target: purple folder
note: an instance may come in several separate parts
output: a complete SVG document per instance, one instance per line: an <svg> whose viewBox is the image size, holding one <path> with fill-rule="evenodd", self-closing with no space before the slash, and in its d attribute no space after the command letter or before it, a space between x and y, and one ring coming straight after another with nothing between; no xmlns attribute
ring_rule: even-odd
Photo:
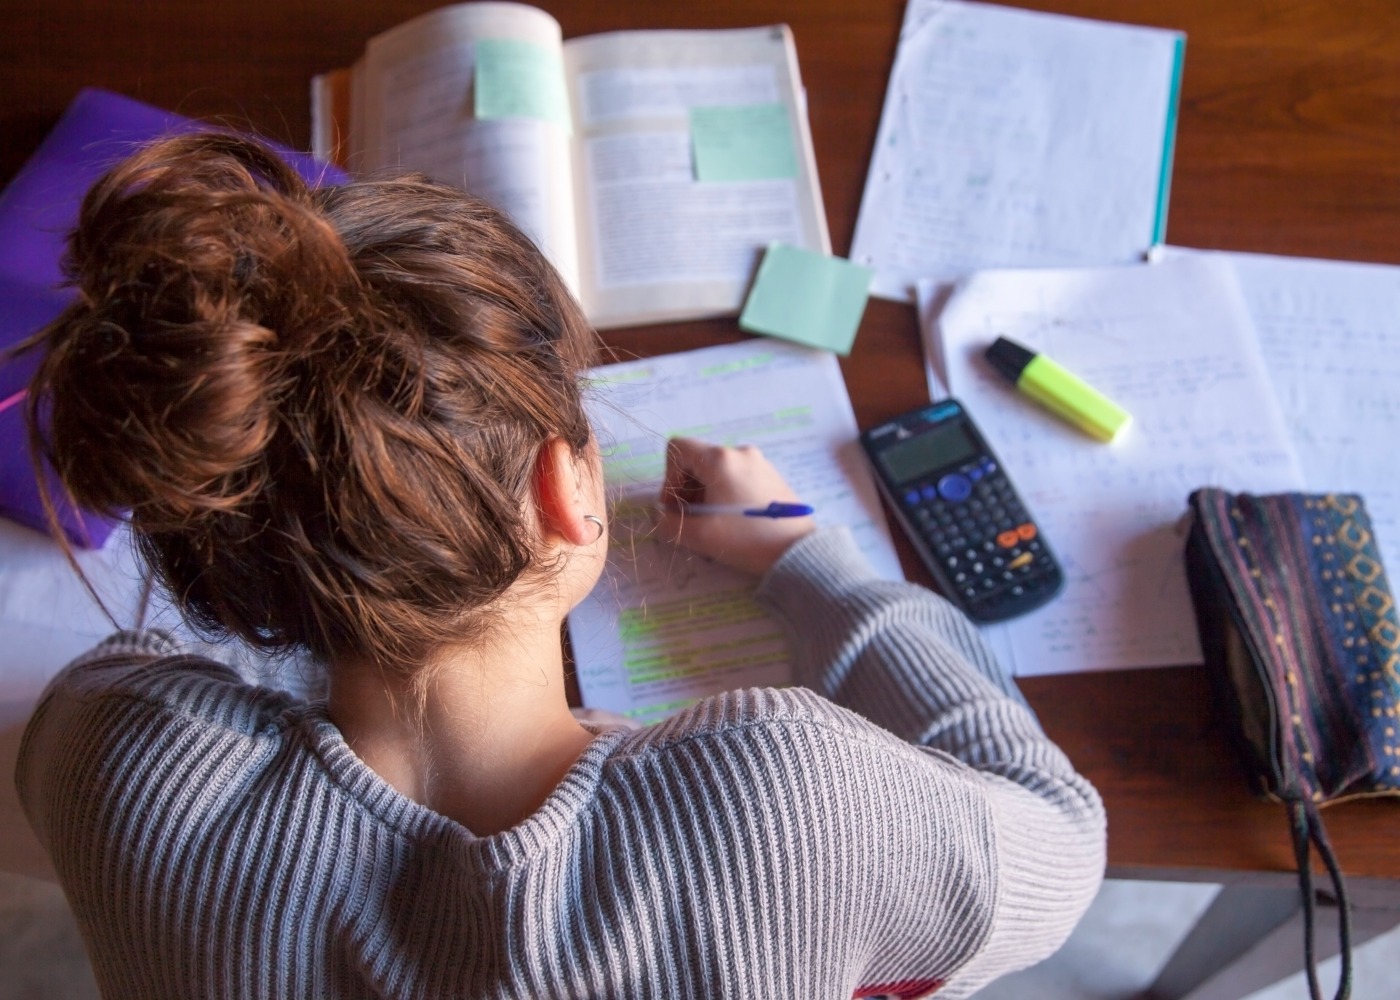
<svg viewBox="0 0 1400 1000"><path fill-rule="evenodd" d="M70 293L62 287L61 261L68 233L76 223L80 204L88 188L110 167L150 139L174 132L193 131L211 127L111 92L87 88L77 95L58 123L0 195L0 351L15 344L55 317L69 301ZM23 401L12 402L31 377L38 358L29 356L0 363L0 514L41 531L48 530L28 446ZM55 477L46 469L47 480L64 534L75 546L100 547L112 531L114 521L68 504ZM347 178L338 168L288 150L278 150L311 184L340 183Z"/></svg>

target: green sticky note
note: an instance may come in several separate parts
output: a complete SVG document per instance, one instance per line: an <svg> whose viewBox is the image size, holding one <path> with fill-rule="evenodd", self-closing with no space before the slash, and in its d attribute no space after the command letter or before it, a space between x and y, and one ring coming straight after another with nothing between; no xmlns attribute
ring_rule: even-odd
<svg viewBox="0 0 1400 1000"><path fill-rule="evenodd" d="M797 176L798 163L790 121L786 107L779 103L765 104L691 107L689 114L696 179L703 182L713 181L724 182L793 178Z"/></svg>
<svg viewBox="0 0 1400 1000"><path fill-rule="evenodd" d="M477 42L474 84L476 118L482 120L509 118L526 118L553 122L571 131L571 122L562 56L557 50L536 43L515 39L483 39Z"/></svg>
<svg viewBox="0 0 1400 1000"><path fill-rule="evenodd" d="M845 355L851 350L867 301L873 271L844 259L777 243L768 246L739 320L740 329L785 338Z"/></svg>

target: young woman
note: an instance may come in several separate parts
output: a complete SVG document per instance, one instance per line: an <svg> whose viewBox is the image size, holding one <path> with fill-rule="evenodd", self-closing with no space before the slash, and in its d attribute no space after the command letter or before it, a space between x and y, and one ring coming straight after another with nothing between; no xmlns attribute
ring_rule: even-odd
<svg viewBox="0 0 1400 1000"><path fill-rule="evenodd" d="M117 168L88 194L69 254L78 300L44 335L31 416L68 491L89 508L128 512L143 554L193 624L276 653L307 651L328 670L329 698L309 704L255 685L153 632L120 632L66 669L48 690L26 734L17 779L29 818L53 858L107 997L737 997L966 996L994 977L1050 954L1095 895L1104 863L1104 815L1096 794L1045 735L964 617L924 588L876 580L845 533L790 520L684 516L685 503L768 501L791 493L758 451L673 441L662 531L681 546L755 575L759 599L786 628L798 687L721 694L644 730L580 722L565 703L561 622L598 579L608 542L599 461L579 388L593 340L577 308L542 256L499 214L451 189L414 178L311 191L257 143L206 135L160 141Z"/></svg>

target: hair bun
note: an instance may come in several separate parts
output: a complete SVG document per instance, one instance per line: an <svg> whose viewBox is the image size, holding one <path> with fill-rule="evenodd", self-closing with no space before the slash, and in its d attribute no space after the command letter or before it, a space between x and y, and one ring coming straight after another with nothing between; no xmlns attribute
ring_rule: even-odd
<svg viewBox="0 0 1400 1000"><path fill-rule="evenodd" d="M178 521L202 510L229 510L256 488L264 475L262 457L277 428L277 408L295 381L296 360L336 327L337 305L355 293L356 279L345 248L311 202L305 183L277 156L256 142L227 135L203 134L160 140L117 167L88 192L71 242L67 267L80 299L44 334L48 353L35 382L48 403L49 450L78 502L107 511L125 509Z"/></svg>
<svg viewBox="0 0 1400 1000"><path fill-rule="evenodd" d="M189 623L210 636L233 634L266 651L305 649L329 664L354 658L416 685L438 649L477 641L501 624L502 598L522 579L538 587L569 562L530 514L541 448L557 438L581 461L591 437L579 379L593 334L561 279L530 239L497 211L453 188L414 176L311 190L263 146L238 138L209 135L168 139L147 148L105 177L85 199L68 262L79 300L33 342L48 348L32 386L31 427L76 501L99 510L130 509L134 539Z"/></svg>

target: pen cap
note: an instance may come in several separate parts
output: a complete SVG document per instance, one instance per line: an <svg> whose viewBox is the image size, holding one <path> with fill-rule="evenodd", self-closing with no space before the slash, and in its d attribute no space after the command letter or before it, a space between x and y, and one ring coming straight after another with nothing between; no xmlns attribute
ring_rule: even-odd
<svg viewBox="0 0 1400 1000"><path fill-rule="evenodd" d="M1045 355L1037 355L1025 366L1016 382L1018 389L1064 419L1099 440L1109 442L1131 421L1131 416L1119 406Z"/></svg>

